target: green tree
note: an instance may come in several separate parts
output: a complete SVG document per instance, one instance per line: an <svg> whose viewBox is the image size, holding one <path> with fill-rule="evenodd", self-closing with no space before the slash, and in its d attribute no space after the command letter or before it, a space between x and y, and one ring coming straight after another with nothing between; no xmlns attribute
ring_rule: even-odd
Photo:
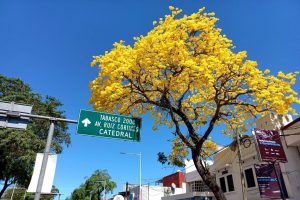
<svg viewBox="0 0 300 200"><path fill-rule="evenodd" d="M106 194L113 191L114 188L116 188L116 182L112 181L110 176L107 171L108 170L96 170L90 177L86 179L87 180L72 192L71 197L68 198L68 200L100 200L103 195L103 190L104 192L104 189Z"/></svg>
<svg viewBox="0 0 300 200"><path fill-rule="evenodd" d="M36 153L41 152L44 150L49 127L49 123L44 120L33 119L28 125L26 130L8 129L10 128L0 129L0 179L2 187L0 191L0 198L4 194L5 190L11 185L17 182L19 186L26 187L28 186L33 170ZM13 101L17 103L21 103L33 105L32 113L35 114L55 117L60 118L64 118L64 111L60 110L61 102L55 98L50 96L43 97L39 94L33 92L29 85L23 82L22 80L14 78L10 78L0 75L0 101L5 101L9 102ZM55 127L53 140L51 150L56 153L61 153L63 149L64 145L70 145L70 136L67 131L68 129L67 124L63 122L57 122Z"/></svg>
<svg viewBox="0 0 300 200"><path fill-rule="evenodd" d="M26 190L26 188L21 188L23 187L16 186L14 193L13 198L12 200L19 200L24 198L24 194L25 196L25 200L34 200L34 197L32 193L27 193L25 195ZM10 188L6 190L3 196L3 199L11 199L12 194L13 190L13 188ZM41 196L41 200L54 200L54 199L56 195L48 195L42 194ZM58 187L57 189L53 184L51 191L51 193L59 193Z"/></svg>
<svg viewBox="0 0 300 200"><path fill-rule="evenodd" d="M17 200L24 199L24 197L26 190L27 189L23 188L16 187L14 192L13 199L13 200ZM3 196L3 199L6 200L11 199L12 194L13 190L13 188L10 188L6 190Z"/></svg>

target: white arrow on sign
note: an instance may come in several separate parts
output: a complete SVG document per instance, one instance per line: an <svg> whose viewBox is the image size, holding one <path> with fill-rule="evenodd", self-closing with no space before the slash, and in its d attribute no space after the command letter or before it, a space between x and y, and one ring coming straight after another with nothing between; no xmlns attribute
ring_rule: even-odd
<svg viewBox="0 0 300 200"><path fill-rule="evenodd" d="M86 127L90 124L91 124L90 120L87 118L86 118L81 122L85 125L83 126Z"/></svg>

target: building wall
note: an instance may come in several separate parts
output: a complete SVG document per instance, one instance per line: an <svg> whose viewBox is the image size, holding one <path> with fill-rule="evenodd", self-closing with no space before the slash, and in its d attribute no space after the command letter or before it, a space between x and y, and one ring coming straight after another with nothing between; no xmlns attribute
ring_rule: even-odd
<svg viewBox="0 0 300 200"><path fill-rule="evenodd" d="M144 200L161 200L161 198L167 195L167 191L171 191L172 190L168 187L154 186L149 186L143 185L142 188L141 199ZM140 193L139 186L137 186L135 187L129 188L130 193L134 193L134 200L139 200L139 195Z"/></svg>
<svg viewBox="0 0 300 200"><path fill-rule="evenodd" d="M220 177L225 177L228 175L232 174L235 190L231 192L226 192L225 195L227 199L234 200L238 200L243 199L241 176L239 165L239 161L237 155L237 151L234 152L227 148L215 156L215 160L213 168L218 183L220 186ZM288 163L280 163L281 170L285 184L288 193L289 199L300 200L300 157L299 148L292 146L287 146L285 141L285 137L281 137L282 143L287 157ZM257 152L255 144L252 137L252 142L249 148L241 146L242 162L242 166L243 170L247 169L252 168L253 173L255 182L255 187L249 188L248 189L246 185L247 196L247 200L261 200L260 195L258 187L254 168L254 164L263 163L259 161ZM263 129L274 130L275 127L279 127L286 124L290 122L290 117L284 117L283 119L279 119L273 116L267 116L257 121L257 127ZM276 124L280 120L280 125ZM244 183L246 184L246 178ZM297 137L300 137L298 134Z"/></svg>
<svg viewBox="0 0 300 200"><path fill-rule="evenodd" d="M225 197L226 195L227 199L233 200L234 199L242 199L241 194L240 196L240 191L242 191L240 175L240 171L239 171L237 163L237 159L233 159L232 163L225 163L227 164L220 168L216 171L216 178L218 185L221 185L220 180L220 178L224 178L225 180L225 185L227 192L225 192ZM228 191L228 190L227 176L231 175L232 175L234 186L234 191Z"/></svg>
<svg viewBox="0 0 300 200"><path fill-rule="evenodd" d="M208 189L207 186L203 187L202 184L196 184L193 182L197 181L197 182L202 180L196 169L192 160L185 162L185 172L186 170L185 177L185 182L182 183L182 188L176 188L175 192L171 194L163 196L161 200L215 200L213 193L209 191L209 187ZM196 189L196 188L201 190L199 191L193 191L192 188ZM210 165L214 162L210 161L206 163ZM191 186L194 184L194 187Z"/></svg>
<svg viewBox="0 0 300 200"><path fill-rule="evenodd" d="M191 182L195 181L200 180L202 179L199 174L196 170L195 168L195 171L192 171L186 174L186 182Z"/></svg>
<svg viewBox="0 0 300 200"><path fill-rule="evenodd" d="M242 164L243 170L252 169L255 183L255 187L248 188L247 186L246 177L245 179L245 183L246 187L247 195L246 195L249 200L254 200L261 199L257 181L256 179L257 179L255 171L254 165L260 163L260 162L257 155L255 154L256 152L255 144L253 143L252 143L250 148L252 149L253 153L251 156L247 156L247 158L245 154L244 155L242 158L243 158L243 162ZM241 199L242 197L242 193L240 193ZM240 170L238 167L238 171L240 172ZM240 177L239 175L238 177Z"/></svg>
<svg viewBox="0 0 300 200"><path fill-rule="evenodd" d="M163 186L167 187L171 187L173 182L175 184L177 188L182 188L182 183L185 182L185 173L181 172L177 172L175 173L170 175L163 178Z"/></svg>
<svg viewBox="0 0 300 200"><path fill-rule="evenodd" d="M285 182L287 187L287 191L290 198L300 200L300 155L297 147L291 146L287 147L284 141L283 143L283 147L284 147L288 162L283 164L282 162L280 165ZM297 136L300 137L300 135Z"/></svg>
<svg viewBox="0 0 300 200"><path fill-rule="evenodd" d="M291 122L292 120L292 116L290 115L278 115L270 114L268 115L267 115L258 119L257 119L255 123L257 128L269 130L274 130L279 129L284 126Z"/></svg>
<svg viewBox="0 0 300 200"><path fill-rule="evenodd" d="M300 116L299 118L295 120L291 123L290 123L282 130L282 134L285 135L286 144L289 146L295 146L299 148L300 150L300 136L299 138L300 130Z"/></svg>

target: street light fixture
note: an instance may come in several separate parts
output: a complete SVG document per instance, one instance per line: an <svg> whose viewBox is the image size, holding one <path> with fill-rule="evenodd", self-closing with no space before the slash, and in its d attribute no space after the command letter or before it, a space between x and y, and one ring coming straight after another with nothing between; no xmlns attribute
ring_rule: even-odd
<svg viewBox="0 0 300 200"><path fill-rule="evenodd" d="M139 182L139 200L142 200L141 196L142 194L142 187L141 183L142 177L142 155L141 151L140 153L134 153L120 152L122 154L130 155L134 155L139 156L140 173Z"/></svg>

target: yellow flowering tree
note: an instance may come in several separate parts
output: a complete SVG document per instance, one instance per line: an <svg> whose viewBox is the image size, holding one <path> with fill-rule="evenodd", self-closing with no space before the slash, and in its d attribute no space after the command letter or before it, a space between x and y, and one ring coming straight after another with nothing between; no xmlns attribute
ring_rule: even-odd
<svg viewBox="0 0 300 200"><path fill-rule="evenodd" d="M258 69L256 61L246 60L246 51L236 52L231 40L221 33L221 29L215 26L218 20L213 13L205 13L203 8L197 12L190 15L181 15L181 9L170 7L171 13L153 23L154 27L147 35L134 38L135 42L133 46L126 45L123 41L114 44L113 49L103 55L95 56L92 62L92 66L99 65L99 76L91 82L90 87L92 94L90 101L95 110L135 115L140 115L150 112L155 120L155 125L165 125L174 129L177 139L174 140L173 151L169 158L175 158L178 153L186 157L186 148L190 149L192 158L199 174L218 199L226 199L216 182L214 178L207 169L203 161L216 146L209 138L215 125L223 123L228 127L223 133L229 133L233 129L239 128L245 131L246 125L253 116L265 114L271 112L282 114L296 112L290 106L293 102L300 103L297 93L290 87L295 83L296 72L286 74L279 72L277 76L270 75L268 69L263 72Z"/></svg>

